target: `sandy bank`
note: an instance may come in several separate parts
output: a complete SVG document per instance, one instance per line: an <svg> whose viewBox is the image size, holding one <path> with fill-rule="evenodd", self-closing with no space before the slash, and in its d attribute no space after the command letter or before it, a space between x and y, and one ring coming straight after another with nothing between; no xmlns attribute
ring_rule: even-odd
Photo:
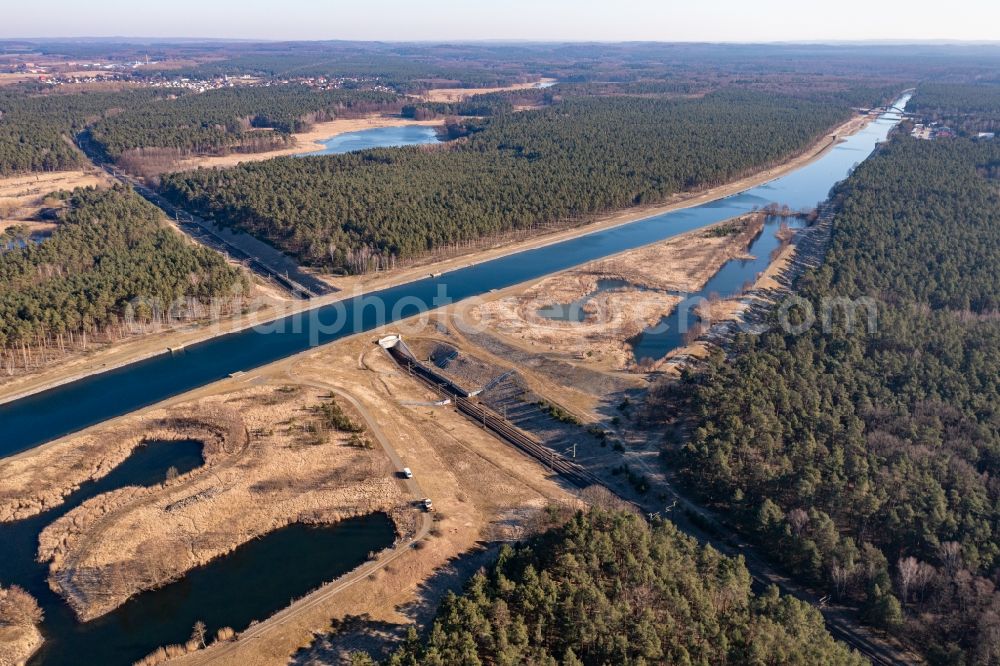
<svg viewBox="0 0 1000 666"><path fill-rule="evenodd" d="M429 90L420 97L424 100L430 102L437 102L450 103L460 101L468 97L475 95L537 88L539 83L554 83L556 79L543 78L536 82L527 82L504 87L478 88L438 88Z"/></svg>
<svg viewBox="0 0 1000 666"><path fill-rule="evenodd" d="M388 127L394 127L415 125L424 126L442 126L442 120L415 120L392 115L374 114L360 118L344 118L315 124L308 132L293 134L294 145L282 149L257 153L232 153L220 156L201 156L182 159L172 165L171 170L178 171L200 168L232 167L242 163L261 161L277 157L306 154L323 150L325 146L320 142L345 133Z"/></svg>
<svg viewBox="0 0 1000 666"><path fill-rule="evenodd" d="M678 292L697 292L727 261L744 255L748 246L763 227L763 215L748 215L680 235L674 238L583 265L577 268L545 278L524 288L472 308L467 315L472 323L511 339L522 347L571 355L581 361L614 371L635 369L635 362L628 340L670 313L682 299ZM554 304L578 303L580 320L561 321L544 316L539 311ZM594 293L603 282L617 280L613 288ZM719 230L730 231L726 234L712 233Z"/></svg>

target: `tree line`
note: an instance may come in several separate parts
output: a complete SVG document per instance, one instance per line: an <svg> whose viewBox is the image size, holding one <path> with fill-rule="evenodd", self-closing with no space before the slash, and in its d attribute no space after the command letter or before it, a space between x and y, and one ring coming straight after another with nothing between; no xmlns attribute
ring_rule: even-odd
<svg viewBox="0 0 1000 666"><path fill-rule="evenodd" d="M658 521L650 525L634 514L596 510L575 515L566 523L520 545L504 546L495 565L474 575L461 595L448 593L426 638L421 639L412 629L404 644L383 663L393 666L478 666L482 664L604 665L683 664L832 664L861 666L866 661L830 636L818 611L790 597L780 596L774 587L759 596L752 593L750 576L742 561L726 557L680 533L671 522ZM357 666L375 663L368 655L356 654L352 662Z"/></svg>
<svg viewBox="0 0 1000 666"><path fill-rule="evenodd" d="M168 306L178 299L186 299L186 307L207 303L211 298L235 298L226 306L239 307L238 297L249 285L243 271L228 264L220 254L191 242L165 224L160 211L131 191L120 186L107 190L84 188L76 190L68 197L67 207L50 239L0 253L0 368L11 374L18 368L31 367L68 348L86 347L88 341L114 340L164 314L156 308Z"/></svg>
<svg viewBox="0 0 1000 666"><path fill-rule="evenodd" d="M416 147L307 158L283 158L221 170L201 170L164 176L162 192L175 203L263 238L308 264L334 272L359 273L473 239L571 221L618 208L661 201L681 191L713 186L777 163L810 144L850 113L848 109L791 97L739 90L725 90L696 99L671 100L634 97L590 97L569 99L540 110L493 116L467 138L438 150Z"/></svg>
<svg viewBox="0 0 1000 666"><path fill-rule="evenodd" d="M395 93L371 90L315 90L303 85L275 85L271 86L223 88L202 93L169 93L157 88L133 89L114 92L59 93L54 91L40 92L24 86L0 91L0 176L26 172L68 170L80 167L88 162L74 145L75 135L89 128L90 138L102 149L107 159L126 161L165 150L177 158L194 153L260 152L291 144L290 134L307 130L313 123L374 112L398 111L402 105Z"/></svg>
<svg viewBox="0 0 1000 666"><path fill-rule="evenodd" d="M703 372L693 372L657 396L677 404L684 415L665 452L695 493L732 517L793 573L849 604L857 604L869 622L903 634L935 664L996 664L1000 657L1000 438L1000 192L986 167L1000 163L1000 146L996 142L918 141L902 134L855 170L837 192L838 211L824 264L803 274L796 287L818 315L835 299L867 299L877 311L874 331L865 320L869 307L863 304L851 322L848 306L834 307L827 330L818 322L799 336L776 329L762 335L740 337L727 358L718 353ZM792 308L793 323L806 319L806 310Z"/></svg>
<svg viewBox="0 0 1000 666"><path fill-rule="evenodd" d="M283 45L286 53L245 53L184 68L159 70L155 67L143 68L139 76L177 75L200 79L247 74L281 80L295 77L345 79L344 87L364 87L374 82L402 93L419 93L433 88L450 87L474 88L497 87L538 79L527 71L524 62L485 63L473 58L435 57L416 52L426 51L420 47L404 49L403 53L373 52L368 44L345 44L340 50L335 44L320 48L318 52L300 53L294 45Z"/></svg>

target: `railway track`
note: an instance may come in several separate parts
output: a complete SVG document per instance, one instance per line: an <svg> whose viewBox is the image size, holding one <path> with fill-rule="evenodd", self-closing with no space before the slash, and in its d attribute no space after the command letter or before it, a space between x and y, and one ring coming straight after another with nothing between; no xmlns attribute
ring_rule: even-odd
<svg viewBox="0 0 1000 666"><path fill-rule="evenodd" d="M524 453L534 458L573 485L580 488L604 484L598 477L546 446L529 434L517 428L504 418L485 405L461 393L461 389L414 359L407 349L400 349L394 346L386 349L397 363L406 368L409 374L422 380L426 385L443 398L450 399L460 412Z"/></svg>
<svg viewBox="0 0 1000 666"><path fill-rule="evenodd" d="M173 205L152 189L106 160L86 131L76 136L76 144L92 162L117 181L130 188L174 220L181 229L196 241L221 253L242 264L250 270L298 299L305 300L337 291L317 278L301 270L297 263L275 248L251 236L236 234L211 222Z"/></svg>
<svg viewBox="0 0 1000 666"><path fill-rule="evenodd" d="M482 404L457 395L453 400L459 410L519 449L542 463L574 485L580 488L604 484L599 478L546 446L531 436L512 425L501 416Z"/></svg>

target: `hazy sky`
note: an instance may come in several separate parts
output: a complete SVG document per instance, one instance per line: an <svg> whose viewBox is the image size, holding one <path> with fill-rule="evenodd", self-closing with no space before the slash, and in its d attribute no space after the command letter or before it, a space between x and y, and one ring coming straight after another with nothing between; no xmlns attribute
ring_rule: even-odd
<svg viewBox="0 0 1000 666"><path fill-rule="evenodd" d="M950 2L867 0L361 0L31 0L6 3L0 14L0 37L131 36L290 39L449 40L514 39L551 40L770 41L904 39L1000 40L1000 0L954 0Z"/></svg>

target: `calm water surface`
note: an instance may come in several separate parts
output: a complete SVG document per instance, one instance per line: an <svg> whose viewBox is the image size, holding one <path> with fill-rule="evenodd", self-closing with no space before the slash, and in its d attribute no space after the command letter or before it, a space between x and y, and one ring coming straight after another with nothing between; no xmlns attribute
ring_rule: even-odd
<svg viewBox="0 0 1000 666"><path fill-rule="evenodd" d="M35 561L39 534L46 527L90 498L127 486L150 486L162 483L171 467L180 475L203 465L202 444L194 440L149 442L135 450L133 454L103 478L85 483L60 506L28 519L0 524L0 585L17 584L31 592L42 606L46 616L42 628L46 642L31 664L49 666L66 666L83 664L128 665L162 645L186 641L196 620L204 621L211 632L228 625L239 631L255 620L263 620L295 599L365 562L369 553L389 547L396 537L392 523L383 513L347 521L332 527L287 526L189 573L183 580L137 596L115 611L87 623L78 623L71 609L46 585L47 566Z"/></svg>
<svg viewBox="0 0 1000 666"><path fill-rule="evenodd" d="M17 584L31 592L43 608L46 617L42 630L54 645L59 642L59 637L75 629L77 623L71 609L46 585L47 566L35 561L39 535L43 529L87 500L107 492L128 486L152 486L164 481L169 469L174 468L179 475L201 466L203 462L201 442L190 440L177 441L151 441L135 449L132 455L101 479L83 483L78 490L70 494L61 505L27 519L0 524L0 585L7 586Z"/></svg>
<svg viewBox="0 0 1000 666"><path fill-rule="evenodd" d="M847 176L853 167L868 156L900 118L889 113L826 153L823 157L769 183L748 190L743 193L604 230L357 297L351 297L338 304L320 308L294 326L294 316L271 328L269 333L248 330L216 338L190 347L180 354L158 356L68 384L0 406L0 456L11 454L226 377L234 371L245 371L308 349L314 343L327 343L421 311L417 303L440 303L441 293L456 301L530 280L618 252L661 240L744 213L773 202L786 204L795 209L814 206L826 199L832 186ZM901 107L909 97L905 96L896 103ZM370 305L376 298L381 307ZM379 317L380 310L389 316Z"/></svg>
<svg viewBox="0 0 1000 666"><path fill-rule="evenodd" d="M127 666L162 645L182 643L190 637L193 625L198 621L204 622L210 635L226 625L242 632L253 620L263 620L324 583L332 581L366 561L370 553L384 549L393 543L395 534L392 522L384 513L344 521L334 526L315 527L293 524L246 544L229 554L191 571L181 580L157 590L142 593L111 613L83 624L76 623L71 616L58 625L45 625L46 643L29 666L77 666L83 664L107 666Z"/></svg>
<svg viewBox="0 0 1000 666"><path fill-rule="evenodd" d="M305 157L332 154L338 154L375 148L383 148L434 143L440 142L435 127L412 125L376 128L345 133L336 136L329 139L318 141L326 147L320 151L303 154L300 157Z"/></svg>
<svg viewBox="0 0 1000 666"><path fill-rule="evenodd" d="M740 293L747 282L755 280L770 264L770 255L780 244L777 234L783 220L777 218L768 218L760 235L749 245L748 253L753 259L734 259L727 262L706 284L703 289L695 293L680 295L685 297L672 312L634 338L630 342L635 359L639 361L646 359L660 359L675 348L684 344L684 334L700 320L693 310L702 300L714 294L724 298ZM784 219L790 229L802 228L806 223L800 219Z"/></svg>

